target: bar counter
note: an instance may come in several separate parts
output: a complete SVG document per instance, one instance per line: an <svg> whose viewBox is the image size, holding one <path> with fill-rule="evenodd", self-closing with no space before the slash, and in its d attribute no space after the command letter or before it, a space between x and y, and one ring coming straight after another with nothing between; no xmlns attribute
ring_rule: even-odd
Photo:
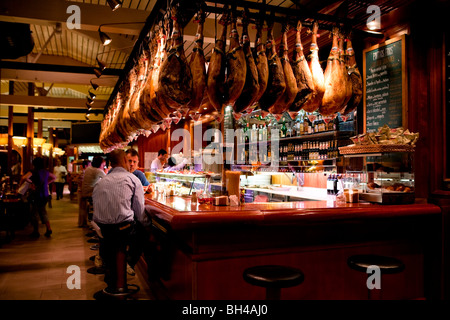
<svg viewBox="0 0 450 320"><path fill-rule="evenodd" d="M305 273L305 281L299 286L282 290L282 299L367 299L367 275L350 269L347 265L347 258L354 254L377 254L395 257L405 262L406 268L401 274L382 276L383 299L431 299L439 297L440 275L440 240L441 210L438 206L421 201L408 205L382 205L359 202L339 205L331 201L310 201L259 203L248 203L238 206L220 206L192 203L189 197L172 196L157 200L147 195L146 202L147 213L153 222L152 235L154 250L144 259L150 282L156 279L161 280L160 293L170 299L264 299L264 289L247 284L243 279L242 274L245 268L256 265L275 264L297 267Z"/></svg>

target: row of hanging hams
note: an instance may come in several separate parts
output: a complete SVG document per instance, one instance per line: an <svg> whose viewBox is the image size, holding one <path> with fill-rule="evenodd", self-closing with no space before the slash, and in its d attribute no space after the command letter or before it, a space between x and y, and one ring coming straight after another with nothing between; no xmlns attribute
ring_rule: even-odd
<svg viewBox="0 0 450 320"><path fill-rule="evenodd" d="M288 54L288 26L283 24L281 41L277 51L273 33L273 22L268 21L266 43L263 43L263 21L256 21L255 48L251 48L248 28L250 21L246 10L241 20L243 36L239 37L235 12L225 7L219 23L221 28L206 72L206 61L203 49L203 29L205 14L200 10L196 16L198 24L195 46L188 62L185 55L176 6L155 31L153 37L120 89L103 121L100 139L100 145L104 151L124 146L141 134L148 135L162 127L168 127L172 121L178 121L183 116L198 114L205 96L217 112L221 113L224 106L232 106L235 119L257 108L261 109L263 118L269 113L279 119L286 110L293 118L302 109L307 112L317 111L324 116L331 116L337 113L347 114L355 110L362 98L362 80L357 66L351 41L345 38L337 27L332 30L332 47L324 71L319 60L317 39L319 27L317 21L313 24L309 57L305 57L301 38L302 22L296 24L296 39L291 60ZM230 27L228 51L226 46L228 26ZM348 47L344 52L344 41Z"/></svg>

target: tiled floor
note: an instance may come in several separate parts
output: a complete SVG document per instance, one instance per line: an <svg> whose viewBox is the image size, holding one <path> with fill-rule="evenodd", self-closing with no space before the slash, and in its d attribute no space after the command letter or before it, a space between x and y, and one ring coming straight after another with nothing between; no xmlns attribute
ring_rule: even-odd
<svg viewBox="0 0 450 320"><path fill-rule="evenodd" d="M75 199L71 201L67 190L62 200L52 200L52 208L47 208L53 231L51 238L44 237L45 226L41 224L40 229L41 236L36 240L29 237L32 229L30 224L23 230L16 231L15 239L6 244L4 242L0 248L0 300L94 300L94 294L105 287L104 276L91 274L86 271L95 265L89 258L99 252L90 249L92 243L87 243L89 229L77 228L78 210L78 205ZM147 285L140 280L144 277L137 272L135 276L128 276L128 283L140 285L140 291L133 297L138 300L152 300L152 295ZM69 277L74 275L67 272L69 266L78 266L80 270L80 289L69 289L67 283ZM6 235L3 231L0 235L2 241ZM75 281L69 281L72 285Z"/></svg>

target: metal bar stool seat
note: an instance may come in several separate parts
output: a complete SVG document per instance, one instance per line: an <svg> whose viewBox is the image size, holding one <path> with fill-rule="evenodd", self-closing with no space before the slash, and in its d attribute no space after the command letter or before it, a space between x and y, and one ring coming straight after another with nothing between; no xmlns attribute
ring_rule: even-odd
<svg viewBox="0 0 450 320"><path fill-rule="evenodd" d="M348 266L352 269L359 272L367 273L368 268L372 266L378 267L381 275L386 274L396 274L402 272L405 268L404 263L398 259L391 257L378 255L368 254L362 254L360 255L354 255L349 257L347 261ZM368 298L371 299L371 290L372 289L368 288Z"/></svg>
<svg viewBox="0 0 450 320"><path fill-rule="evenodd" d="M256 266L245 269L243 275L245 281L250 284L266 288L266 300L279 300L281 295L281 289L295 286L301 284L304 280L304 275L302 271L298 269L286 266L272 265L265 265L261 266Z"/></svg>

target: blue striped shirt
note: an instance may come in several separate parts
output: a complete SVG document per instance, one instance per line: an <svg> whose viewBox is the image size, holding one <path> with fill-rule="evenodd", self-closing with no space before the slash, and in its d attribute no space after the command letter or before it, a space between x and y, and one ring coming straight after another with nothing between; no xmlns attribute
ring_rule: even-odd
<svg viewBox="0 0 450 320"><path fill-rule="evenodd" d="M140 180L135 176L122 167L116 167L105 176L94 186L94 190L92 195L94 208L93 219L96 223L107 224L118 224L127 221L137 220L146 225L148 224L146 219L144 201L144 192Z"/></svg>

